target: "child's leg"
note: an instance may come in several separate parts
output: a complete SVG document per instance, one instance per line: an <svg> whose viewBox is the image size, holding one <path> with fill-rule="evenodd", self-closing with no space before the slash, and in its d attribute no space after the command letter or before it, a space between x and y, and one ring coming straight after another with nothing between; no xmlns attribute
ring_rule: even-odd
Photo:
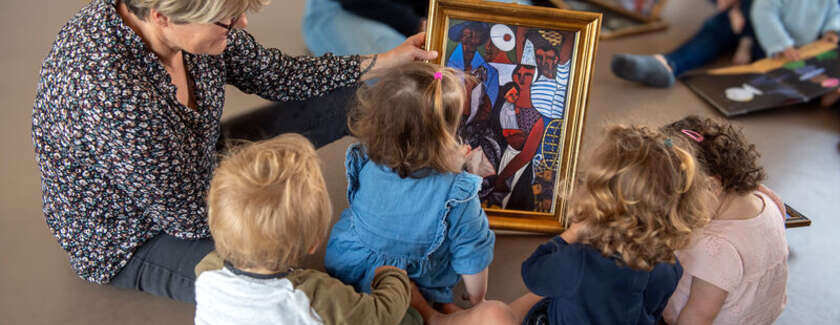
<svg viewBox="0 0 840 325"><path fill-rule="evenodd" d="M684 72L704 65L714 60L726 52L734 49L737 45L740 35L735 33L733 29L727 12L721 12L708 19L697 33L689 40L681 45L680 47L664 56L674 71L674 75L678 76Z"/></svg>
<svg viewBox="0 0 840 325"><path fill-rule="evenodd" d="M732 59L734 64L738 65L749 64L752 60L752 53L753 41L752 37L745 36L741 38Z"/></svg>

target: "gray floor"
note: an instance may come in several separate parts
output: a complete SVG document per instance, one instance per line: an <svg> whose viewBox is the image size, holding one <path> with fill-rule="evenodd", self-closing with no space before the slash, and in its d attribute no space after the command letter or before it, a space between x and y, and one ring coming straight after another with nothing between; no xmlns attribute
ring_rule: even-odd
<svg viewBox="0 0 840 325"><path fill-rule="evenodd" d="M77 278L69 269L66 257L44 223L40 210L40 194L38 172L34 161L30 135L31 111L40 64L61 25L84 3L78 0L48 1L2 0L0 6L0 94L3 104L0 117L0 150L2 154L0 199L0 324L184 324L192 321L194 307L140 293L92 285ZM813 227L787 231L791 251L788 306L777 324L840 324L840 256L833 251L840 246L840 239L835 235L840 224L840 119L839 111L807 106L773 111L735 119L764 155L762 160L769 175L767 183L787 201L813 219ZM654 124L675 119L689 113L713 116L717 113L680 84L669 90L641 88L618 80L609 73L608 65L611 55L618 52L649 53L667 50L690 35L712 10L707 1L669 1L665 14L672 26L667 32L600 42L584 139L584 147L599 140L599 128L607 123L631 120ZM292 54L302 54L304 49L299 27L303 0L276 1L260 13L250 16L250 30L265 46L278 47ZM500 234L491 271L490 298L509 301L524 291L519 275L519 264L545 236ZM329 189L338 212L345 207L342 159L344 149L353 139L347 138L319 150L325 161ZM265 102L230 88L226 116L238 114Z"/></svg>

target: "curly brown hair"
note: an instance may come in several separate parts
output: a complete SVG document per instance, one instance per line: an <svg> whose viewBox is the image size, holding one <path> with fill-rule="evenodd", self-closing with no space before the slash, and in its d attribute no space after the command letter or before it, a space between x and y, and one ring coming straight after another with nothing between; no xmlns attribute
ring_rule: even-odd
<svg viewBox="0 0 840 325"><path fill-rule="evenodd" d="M458 154L462 147L455 134L460 121L465 100L464 76L459 77L456 70L449 68L441 68L431 64L415 62L395 67L384 73L382 78L371 86L361 88L357 91L358 105L350 114L348 123L351 133L358 138L365 147L368 157L374 162L391 168L403 178L421 176L417 172L423 169L430 168L440 172L460 172L464 162L463 155ZM434 78L439 71L440 79Z"/></svg>
<svg viewBox="0 0 840 325"><path fill-rule="evenodd" d="M712 197L706 179L695 165L695 160L691 151L681 147L661 133L651 128L631 126L615 126L608 129L604 141L594 152L587 169L583 172L571 201L570 209L573 222L581 222L584 226L579 234L580 242L596 248L606 257L614 257L633 269L650 270L659 262L675 262L674 252L688 245L692 231L706 225L710 219L706 203Z"/></svg>
<svg viewBox="0 0 840 325"><path fill-rule="evenodd" d="M748 143L742 131L729 123L709 118L702 119L697 116L691 115L663 127L663 131L673 137L688 138L681 130L688 130L697 132L705 138L700 142L689 141L695 149L698 161L708 175L719 177L723 190L727 193L747 194L757 189L766 176L764 169L758 162L760 155L753 144Z"/></svg>

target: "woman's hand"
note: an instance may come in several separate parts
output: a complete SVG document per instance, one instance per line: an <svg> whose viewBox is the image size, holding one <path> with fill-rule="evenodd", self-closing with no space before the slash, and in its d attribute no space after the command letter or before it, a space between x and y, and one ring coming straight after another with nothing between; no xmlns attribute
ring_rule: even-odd
<svg viewBox="0 0 840 325"><path fill-rule="evenodd" d="M437 51L427 51L423 49L425 41L425 33L421 32L408 38L402 44L391 50L377 55L378 56L363 57L361 65L363 71L369 71L360 78L364 79L369 79L373 72L378 70L385 69L402 64L414 61L427 60L431 60L438 57ZM368 68L372 63L373 67Z"/></svg>

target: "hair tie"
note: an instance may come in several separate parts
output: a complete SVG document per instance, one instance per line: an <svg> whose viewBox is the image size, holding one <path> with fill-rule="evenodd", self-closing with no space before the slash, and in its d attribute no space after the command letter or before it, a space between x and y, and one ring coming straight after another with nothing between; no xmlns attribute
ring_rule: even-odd
<svg viewBox="0 0 840 325"><path fill-rule="evenodd" d="M435 80L441 80L442 78L442 72L435 72L434 77Z"/></svg>
<svg viewBox="0 0 840 325"><path fill-rule="evenodd" d="M683 129L679 132L681 132L696 142L701 143L704 139L703 135L698 132L691 130L685 129Z"/></svg>
<svg viewBox="0 0 840 325"><path fill-rule="evenodd" d="M674 147L673 146L673 142L671 138L666 138L664 141L665 146L668 148Z"/></svg>

